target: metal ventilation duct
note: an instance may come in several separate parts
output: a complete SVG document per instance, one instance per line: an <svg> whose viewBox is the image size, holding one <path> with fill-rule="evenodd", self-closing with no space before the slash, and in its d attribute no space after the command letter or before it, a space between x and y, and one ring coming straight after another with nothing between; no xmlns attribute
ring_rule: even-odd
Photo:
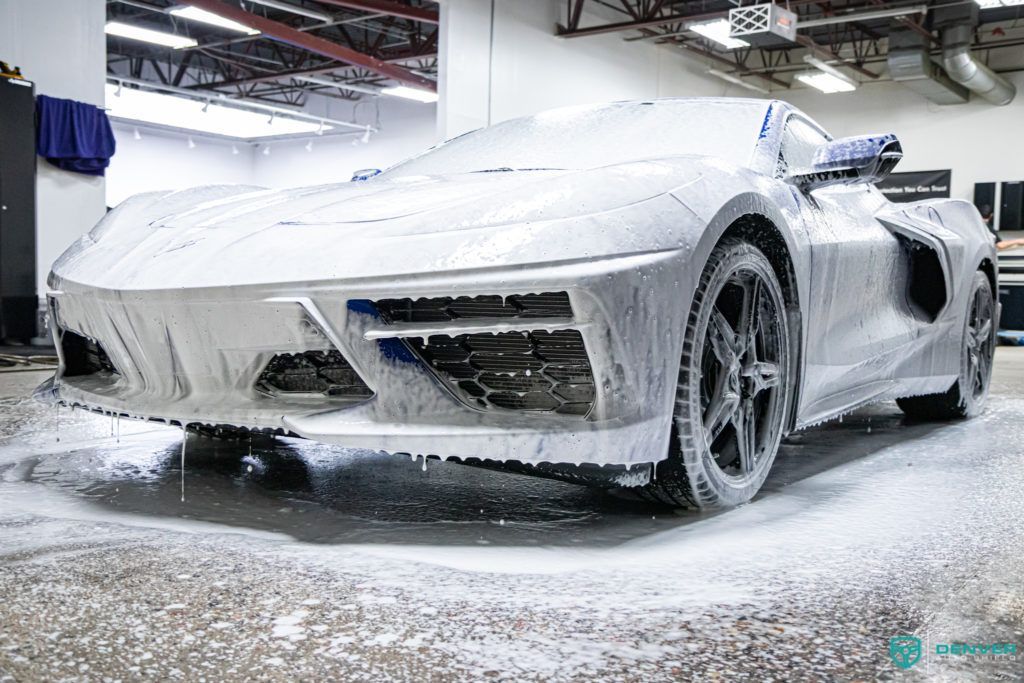
<svg viewBox="0 0 1024 683"><path fill-rule="evenodd" d="M976 60L969 50L973 40L973 25L964 23L947 27L942 30L942 55L943 65L951 78L990 103L997 105L1007 105L1015 98L1016 87L1006 79Z"/></svg>
<svg viewBox="0 0 1024 683"><path fill-rule="evenodd" d="M969 90L949 77L940 65L933 61L921 35L907 30L898 30L894 28L889 37L888 67L891 78L933 102L940 104L958 104L967 102L969 98Z"/></svg>

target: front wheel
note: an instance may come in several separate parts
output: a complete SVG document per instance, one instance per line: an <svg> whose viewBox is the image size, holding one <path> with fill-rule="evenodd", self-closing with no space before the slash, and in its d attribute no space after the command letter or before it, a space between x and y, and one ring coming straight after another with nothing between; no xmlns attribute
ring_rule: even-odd
<svg viewBox="0 0 1024 683"><path fill-rule="evenodd" d="M725 240L714 249L703 272L693 300L685 334L676 399L673 434L668 458L658 463L654 480L644 489L649 495L671 505L704 507L729 507L749 501L761 487L777 453L791 399L789 331L781 285L770 262L756 246L737 240Z"/></svg>
<svg viewBox="0 0 1024 683"><path fill-rule="evenodd" d="M975 416L982 411L987 398L991 376L995 341L995 301L992 287L986 274L978 270L974 276L964 328L960 362L960 371L957 381L944 393L898 399L897 404L908 417L921 420L948 420Z"/></svg>

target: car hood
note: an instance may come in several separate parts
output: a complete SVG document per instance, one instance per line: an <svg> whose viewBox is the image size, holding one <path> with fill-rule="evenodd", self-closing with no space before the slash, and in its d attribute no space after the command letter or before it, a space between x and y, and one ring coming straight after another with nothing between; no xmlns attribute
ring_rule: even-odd
<svg viewBox="0 0 1024 683"><path fill-rule="evenodd" d="M442 176L380 177L368 181L284 190L247 191L234 196L222 197L157 217L150 225L155 228L263 228L274 225L318 225L361 226L372 232L394 229L411 233L446 231L586 215L611 210L667 192L692 176L671 163L641 162L597 169L579 170L495 171ZM441 217L445 220L410 220Z"/></svg>
<svg viewBox="0 0 1024 683"><path fill-rule="evenodd" d="M58 260L53 269L55 288L71 282L112 289L148 289L213 286L383 276L587 258L645 249L654 232L642 230L644 221L680 208L670 193L700 180L702 158L678 159L638 162L597 169L474 173L445 176L391 178L289 190L268 190L249 187L213 186L172 193L153 193L128 200ZM654 201L660 209L636 212L633 208Z"/></svg>

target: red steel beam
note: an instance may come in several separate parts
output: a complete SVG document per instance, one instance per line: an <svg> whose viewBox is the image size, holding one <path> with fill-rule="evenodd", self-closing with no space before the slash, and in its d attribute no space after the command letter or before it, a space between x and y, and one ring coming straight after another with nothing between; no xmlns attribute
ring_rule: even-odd
<svg viewBox="0 0 1024 683"><path fill-rule="evenodd" d="M265 37L336 60L365 68L381 75L420 89L436 92L436 82L430 79L372 56L296 29L276 21L249 12L221 0L187 0L189 4L260 31Z"/></svg>
<svg viewBox="0 0 1024 683"><path fill-rule="evenodd" d="M419 7L414 7L390 0L318 0L322 3L353 9L365 10L370 12L381 13L408 19L434 24L439 24L439 15L437 11Z"/></svg>

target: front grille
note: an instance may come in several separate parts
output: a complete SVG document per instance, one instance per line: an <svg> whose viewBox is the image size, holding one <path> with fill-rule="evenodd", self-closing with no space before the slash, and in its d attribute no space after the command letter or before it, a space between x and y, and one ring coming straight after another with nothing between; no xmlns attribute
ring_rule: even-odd
<svg viewBox="0 0 1024 683"><path fill-rule="evenodd" d="M577 330L539 331L526 332L476 333L453 336L432 334L426 344L420 339L406 340L412 349L459 398L469 405L485 409L495 407L514 410L545 412L583 416L590 412L595 398L595 390L592 372L581 334Z"/></svg>
<svg viewBox="0 0 1024 683"><path fill-rule="evenodd" d="M374 394L341 353L336 350L323 351L309 351L291 354L276 354L268 363L257 380L257 388L272 395L309 396L323 396L331 398L366 399Z"/></svg>
<svg viewBox="0 0 1024 683"><path fill-rule="evenodd" d="M61 349L64 360L64 367L63 376L70 377L103 374L114 375L118 374L108 355L100 343L92 339L64 329L60 336Z"/></svg>
<svg viewBox="0 0 1024 683"><path fill-rule="evenodd" d="M442 322L460 319L487 318L572 318L572 310L567 292L548 293L504 296L488 295L469 297L451 297L387 299L377 300L374 305L386 323L419 323Z"/></svg>

